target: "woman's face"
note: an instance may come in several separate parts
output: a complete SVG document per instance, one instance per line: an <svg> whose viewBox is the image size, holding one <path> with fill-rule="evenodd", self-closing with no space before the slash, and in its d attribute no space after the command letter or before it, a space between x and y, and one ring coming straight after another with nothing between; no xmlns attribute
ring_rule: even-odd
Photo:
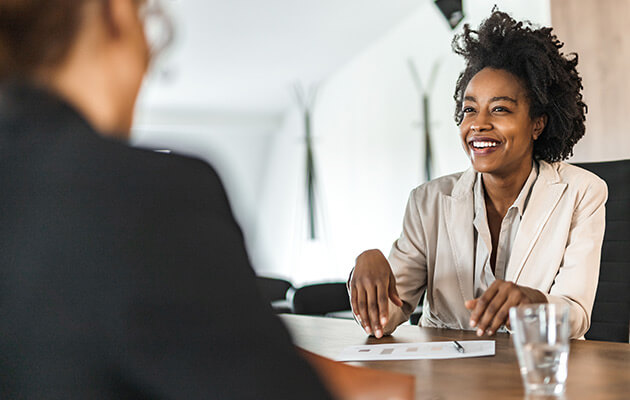
<svg viewBox="0 0 630 400"><path fill-rule="evenodd" d="M460 131L463 147L470 159L474 169L479 172L504 177L530 170L533 157L533 144L544 128L544 117L532 120L529 115L529 104L526 91L518 78L503 69L484 68L471 79L464 93L463 110L463 119L460 127Z"/></svg>

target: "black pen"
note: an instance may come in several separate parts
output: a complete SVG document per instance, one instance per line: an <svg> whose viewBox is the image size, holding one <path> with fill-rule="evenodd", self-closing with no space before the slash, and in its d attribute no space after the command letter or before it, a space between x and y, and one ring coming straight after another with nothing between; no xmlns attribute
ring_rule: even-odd
<svg viewBox="0 0 630 400"><path fill-rule="evenodd" d="M462 345L458 342L457 341L453 341L453 344L457 351L464 354L465 350Z"/></svg>

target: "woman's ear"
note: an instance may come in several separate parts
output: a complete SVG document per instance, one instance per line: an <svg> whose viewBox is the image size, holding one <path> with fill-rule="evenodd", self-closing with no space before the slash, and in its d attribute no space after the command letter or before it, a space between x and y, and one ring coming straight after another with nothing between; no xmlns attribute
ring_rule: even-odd
<svg viewBox="0 0 630 400"><path fill-rule="evenodd" d="M548 121L548 117L545 113L539 117L536 118L534 122L533 139L537 140L544 130Z"/></svg>

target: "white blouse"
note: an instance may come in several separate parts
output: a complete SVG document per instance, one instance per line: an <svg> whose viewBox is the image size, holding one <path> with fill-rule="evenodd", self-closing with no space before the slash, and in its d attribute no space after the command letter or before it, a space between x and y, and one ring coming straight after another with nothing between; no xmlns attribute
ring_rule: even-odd
<svg viewBox="0 0 630 400"><path fill-rule="evenodd" d="M510 206L501 224L494 273L492 271L490 260L490 255L492 251L492 242L487 217L484 191L481 173L477 173L473 190L474 204L474 216L473 223L475 230L474 234L475 246L475 256L473 286L474 298L480 297L496 279L505 280L505 270L509 261L512 248L514 242L534 184L538 176L538 164L534 161L530 173L514 203Z"/></svg>

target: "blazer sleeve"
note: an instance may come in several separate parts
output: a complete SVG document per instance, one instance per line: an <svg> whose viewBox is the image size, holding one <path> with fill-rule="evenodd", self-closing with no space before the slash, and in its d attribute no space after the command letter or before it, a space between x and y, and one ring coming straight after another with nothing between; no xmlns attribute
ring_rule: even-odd
<svg viewBox="0 0 630 400"><path fill-rule="evenodd" d="M146 215L149 226L142 240L146 262L138 271L130 271L128 278L133 283L125 309L121 314L124 322L123 343L123 375L135 386L164 398L197 399L291 399L297 396L304 399L326 399L330 397L308 364L297 354L286 329L273 313L270 305L259 295L240 229L235 221L219 178L205 163L191 161L178 171L179 180L166 182L162 192L153 194L153 203L147 205Z"/></svg>
<svg viewBox="0 0 630 400"><path fill-rule="evenodd" d="M426 287L427 281L426 250L426 243L424 235L423 222L418 208L421 203L421 188L416 188L410 194L403 221L402 233L398 239L394 242L388 258L395 278L398 292L403 303L403 307L398 307L390 301L390 320L384 329L387 334L393 332L397 326L406 321L418 304L420 298Z"/></svg>
<svg viewBox="0 0 630 400"><path fill-rule="evenodd" d="M561 265L550 291L546 295L548 302L568 305L570 309L570 320L571 338L581 338L589 330L591 314L598 284L601 250L605 227L605 208L608 192L606 183L598 178L594 178L585 189L574 211L566 247Z"/></svg>

